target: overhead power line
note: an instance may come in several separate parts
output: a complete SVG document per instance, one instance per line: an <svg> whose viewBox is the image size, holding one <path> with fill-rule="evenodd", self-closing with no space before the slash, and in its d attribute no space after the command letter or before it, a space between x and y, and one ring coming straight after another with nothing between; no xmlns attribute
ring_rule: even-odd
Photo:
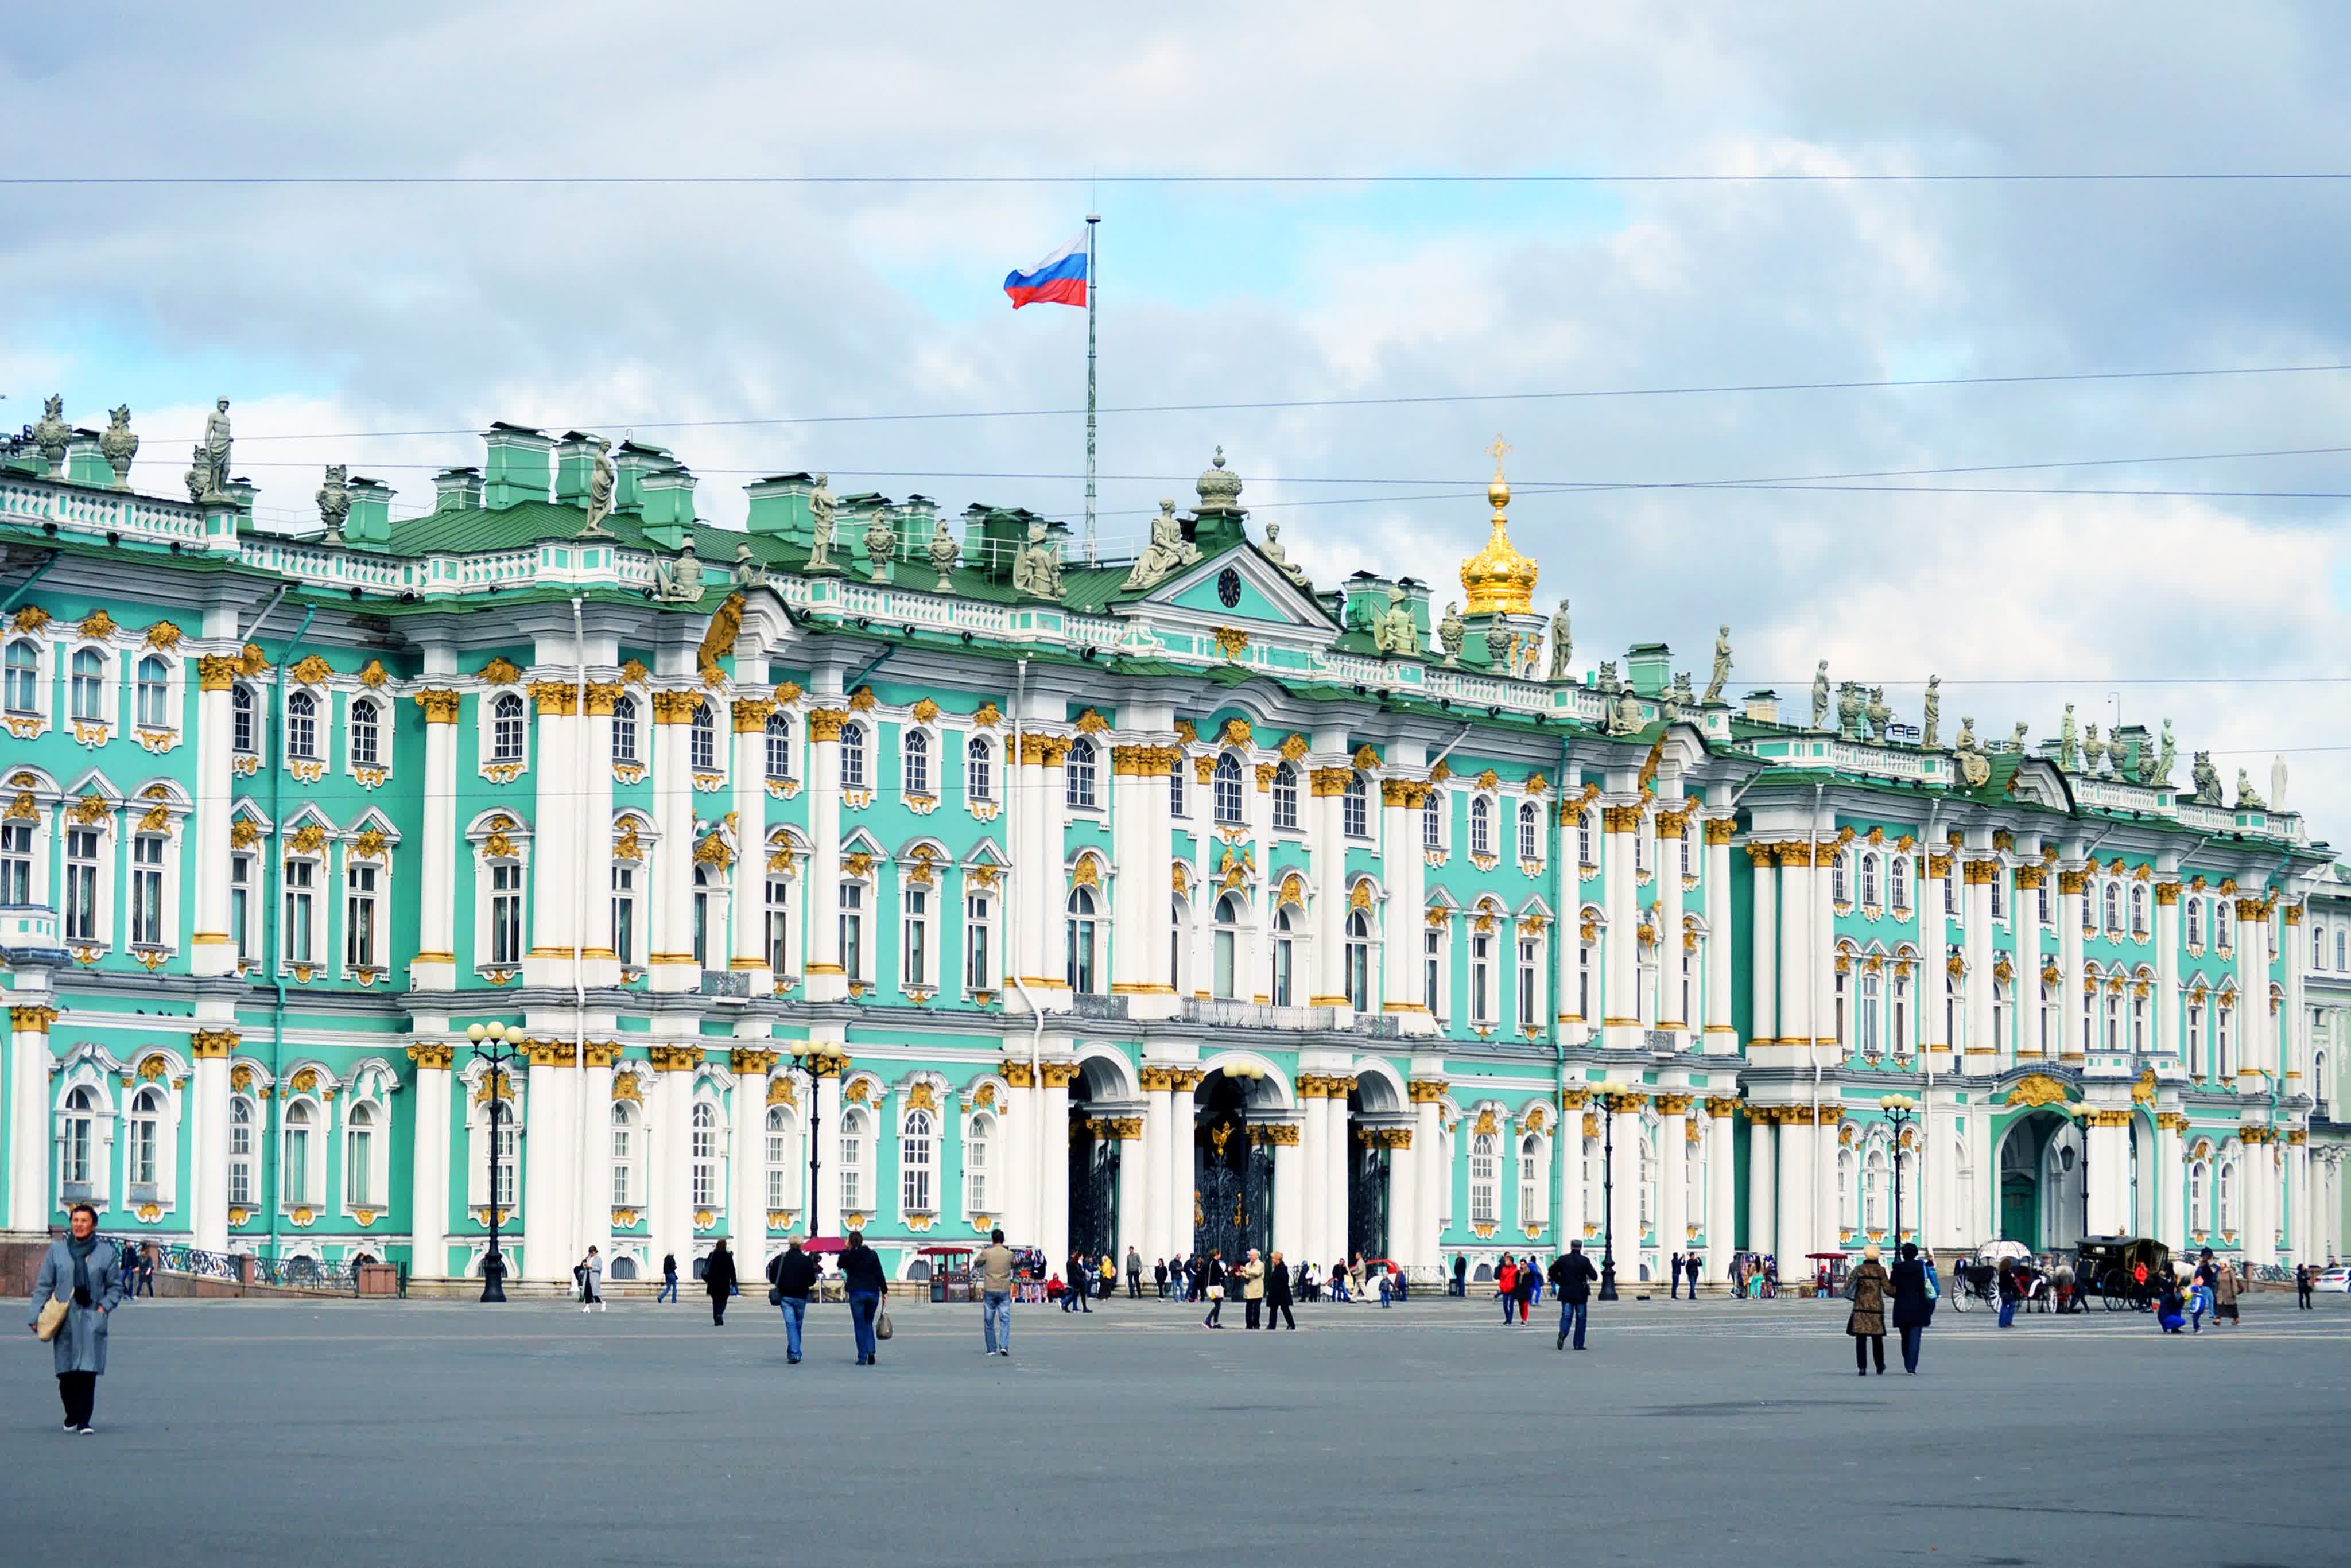
<svg viewBox="0 0 2351 1568"><path fill-rule="evenodd" d="M2300 364L1959 376L1667 385L1650 387L1323 398L1102 406L1097 412L1104 415L1280 411L1317 408L1379 407L1759 393L2034 384L2321 373L2351 370L2351 361ZM1082 406L1014 409L761 416L706 420L652 421L641 419L546 420L543 428L643 431L921 422L991 418L1068 417L1084 413ZM479 435L479 425L461 425L396 430L239 434L238 441L392 439ZM194 435L165 438L172 444L194 441Z"/></svg>
<svg viewBox="0 0 2351 1568"><path fill-rule="evenodd" d="M0 186L373 187L507 188L538 186L900 187L1097 187L1259 185L1282 187L1412 186L1816 184L2007 184L2283 183L2300 183L2351 182L2351 171L2215 169L2211 170L2082 170L2016 172L1846 171L1395 173L1158 172L989 174L678 174L674 173L454 174L97 174L0 176Z"/></svg>

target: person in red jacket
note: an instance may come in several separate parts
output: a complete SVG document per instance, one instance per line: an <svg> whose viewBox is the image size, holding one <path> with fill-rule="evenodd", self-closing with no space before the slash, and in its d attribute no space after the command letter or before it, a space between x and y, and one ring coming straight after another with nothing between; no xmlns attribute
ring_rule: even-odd
<svg viewBox="0 0 2351 1568"><path fill-rule="evenodd" d="M1507 1252L1502 1259L1496 1275L1496 1292L1502 1304L1502 1322L1505 1326L1512 1326L1515 1322L1515 1289L1519 1267Z"/></svg>

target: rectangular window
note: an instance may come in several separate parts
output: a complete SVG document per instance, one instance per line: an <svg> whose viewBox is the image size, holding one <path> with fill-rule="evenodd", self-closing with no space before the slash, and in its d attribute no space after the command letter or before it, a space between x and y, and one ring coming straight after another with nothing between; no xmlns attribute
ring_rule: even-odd
<svg viewBox="0 0 2351 1568"><path fill-rule="evenodd" d="M1170 810L1172 816L1179 819L1186 815L1185 768L1186 759L1179 756L1176 764L1170 771Z"/></svg>
<svg viewBox="0 0 2351 1568"><path fill-rule="evenodd" d="M65 887L61 911L66 938L89 943L99 940L98 926L98 901L99 836L93 828L70 828L66 834Z"/></svg>
<svg viewBox="0 0 2351 1568"><path fill-rule="evenodd" d="M237 1102L231 1124L228 1193L229 1204L238 1207L250 1207L254 1201L252 1186L253 1124L243 1102Z"/></svg>
<svg viewBox="0 0 2351 1568"><path fill-rule="evenodd" d="M142 834L132 839L133 857L130 940L136 946L159 946L163 943L163 862L165 841L159 836Z"/></svg>
<svg viewBox="0 0 2351 1568"><path fill-rule="evenodd" d="M521 865L514 862L496 862L491 867L490 936L490 960L493 964L507 966L520 963L523 950L523 881Z"/></svg>
<svg viewBox="0 0 2351 1568"><path fill-rule="evenodd" d="M128 1180L135 1186L152 1187L156 1181L158 1124L151 1116L136 1116L131 1123L131 1136L128 1162Z"/></svg>
<svg viewBox="0 0 2351 1568"><path fill-rule="evenodd" d="M925 986L928 982L927 939L928 894L924 889L913 888L904 894L903 985L909 988Z"/></svg>
<svg viewBox="0 0 2351 1568"><path fill-rule="evenodd" d="M1471 937L1471 991L1469 1015L1471 1023L1481 1026L1489 1023L1493 1018L1491 988L1491 937L1479 933Z"/></svg>
<svg viewBox="0 0 2351 1568"><path fill-rule="evenodd" d="M289 1206L307 1203L309 1196L309 1155L310 1131L306 1125L287 1128L285 1134L283 1165L280 1178L284 1203Z"/></svg>
<svg viewBox="0 0 2351 1568"><path fill-rule="evenodd" d="M346 1140L345 1176L350 1203L355 1207L369 1207L374 1203L372 1177L372 1132L369 1127L360 1126L348 1129Z"/></svg>
<svg viewBox="0 0 2351 1568"><path fill-rule="evenodd" d="M634 914L636 904L634 894L635 866L632 863L615 861L611 870L611 896L614 950L620 965L632 967L636 962L634 934Z"/></svg>
<svg viewBox="0 0 2351 1568"><path fill-rule="evenodd" d="M864 975L862 946L862 883L846 883L840 887L839 938L841 956L846 976L852 979L862 978Z"/></svg>
<svg viewBox="0 0 2351 1568"><path fill-rule="evenodd" d="M1521 1027L1537 1028L1541 1022L1538 1008L1540 1001L1541 944L1538 938L1525 937L1519 944L1518 994L1518 1012Z"/></svg>
<svg viewBox="0 0 2351 1568"><path fill-rule="evenodd" d="M611 1202L616 1206L631 1206L632 1202L632 1126L627 1123L615 1121L611 1131Z"/></svg>
<svg viewBox="0 0 2351 1568"><path fill-rule="evenodd" d="M372 702L355 703L350 710L350 738L353 766L373 767L379 761L379 733L378 710Z"/></svg>
<svg viewBox="0 0 2351 1568"><path fill-rule="evenodd" d="M1342 795L1343 831L1349 837L1364 838L1369 836L1368 815L1368 789L1362 775L1356 774Z"/></svg>
<svg viewBox="0 0 2351 1568"><path fill-rule="evenodd" d="M349 881L346 917L346 967L355 970L371 970L379 967L377 942L377 867L361 864L347 866Z"/></svg>
<svg viewBox="0 0 2351 1568"><path fill-rule="evenodd" d="M1442 936L1436 928L1424 930L1424 1003L1434 1014L1437 1002Z"/></svg>
<svg viewBox="0 0 2351 1568"><path fill-rule="evenodd" d="M24 905L31 903L33 841L31 824L21 822L0 823L0 904Z"/></svg>
<svg viewBox="0 0 2351 1568"><path fill-rule="evenodd" d="M862 1175L860 1167L862 1139L853 1133L845 1133L839 1140L839 1164L841 1206L845 1212L862 1212Z"/></svg>
<svg viewBox="0 0 2351 1568"><path fill-rule="evenodd" d="M965 986L969 991L994 990L994 978L990 964L989 939L991 907L989 895L975 893L967 898L964 949L966 961Z"/></svg>
<svg viewBox="0 0 2351 1568"><path fill-rule="evenodd" d="M780 975L791 972L789 961L791 956L788 937L788 922L789 882L781 878L772 877L766 880L766 946L770 971L774 974Z"/></svg>
<svg viewBox="0 0 2351 1568"><path fill-rule="evenodd" d="M252 885L254 856L239 852L231 856L230 913L231 935L240 959L256 958L256 936L251 914L253 893Z"/></svg>
<svg viewBox="0 0 2351 1568"><path fill-rule="evenodd" d="M517 1170L516 1166L517 1130L505 1117L511 1114L511 1110L501 1107L500 1119L494 1134L494 1177L492 1185L492 1203L500 1208L511 1207L515 1200Z"/></svg>
<svg viewBox="0 0 2351 1568"><path fill-rule="evenodd" d="M292 860L285 864L285 929L282 935L282 953L286 962L308 963L313 959L313 916L316 897L315 876L318 862L308 860Z"/></svg>
<svg viewBox="0 0 2351 1568"><path fill-rule="evenodd" d="M1994 919L2004 920L2008 916L2006 878L1997 871L1990 883L1991 914Z"/></svg>

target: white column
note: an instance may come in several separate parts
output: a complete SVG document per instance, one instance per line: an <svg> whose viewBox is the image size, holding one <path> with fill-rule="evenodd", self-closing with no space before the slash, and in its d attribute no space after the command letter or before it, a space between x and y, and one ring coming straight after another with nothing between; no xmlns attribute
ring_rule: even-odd
<svg viewBox="0 0 2351 1568"><path fill-rule="evenodd" d="M1410 868L1425 864L1418 814L1410 804L1417 795L1424 798L1428 786L1397 778L1381 781L1380 837L1387 894L1381 913L1383 940L1379 1002L1384 1012L1411 1014L1425 1008L1425 998L1418 998L1423 917L1419 900L1410 897Z"/></svg>
<svg viewBox="0 0 2351 1568"><path fill-rule="evenodd" d="M449 1275L446 1230L452 1171L450 1128L454 1046L420 1041L408 1049L415 1068L412 1110L411 1274L420 1279L440 1279Z"/></svg>
<svg viewBox="0 0 2351 1568"><path fill-rule="evenodd" d="M1204 1075L1197 1068L1170 1069L1169 1126L1171 1134L1166 1144L1168 1232L1166 1241L1170 1257L1191 1255L1196 1238L1194 1217L1196 1202L1195 1145L1197 1087Z"/></svg>
<svg viewBox="0 0 2351 1568"><path fill-rule="evenodd" d="M689 1276L694 1240L690 1160L690 1124L695 1069L700 1051L694 1046L674 1045L651 1048L654 1069L653 1103L648 1109L648 1213L649 1251L655 1260L665 1254L678 1258L682 1279ZM837 1124L828 1116L827 1129Z"/></svg>
<svg viewBox="0 0 2351 1568"><path fill-rule="evenodd" d="M1146 1104L1144 1136L1141 1144L1125 1154L1138 1157L1145 1176L1141 1189L1140 1245L1147 1261L1173 1256L1169 1240L1172 1207L1169 1186L1171 1160L1170 1146L1176 1134L1171 1117L1171 1071L1164 1067L1145 1065L1139 1073Z"/></svg>
<svg viewBox="0 0 2351 1568"><path fill-rule="evenodd" d="M1813 876L1809 844L1785 844L1779 852L1782 910L1781 947L1780 1044L1806 1047L1808 1059L1817 1031L1813 1011L1814 920L1812 894Z"/></svg>
<svg viewBox="0 0 2351 1568"><path fill-rule="evenodd" d="M729 778L737 830L730 911L732 932L728 969L747 976L747 993L754 998L772 995L773 978L767 954L765 896L766 838L765 727L775 705L771 697L737 698L732 706L733 757ZM937 917L943 924L948 917L943 910Z"/></svg>
<svg viewBox="0 0 2351 1568"><path fill-rule="evenodd" d="M418 990L446 990L455 987L455 882L459 852L456 827L456 727L461 703L458 692L437 688L418 693L415 698L425 713L424 777L422 782L423 838L418 863L419 904L417 951L411 964L411 985Z"/></svg>
<svg viewBox="0 0 2351 1568"><path fill-rule="evenodd" d="M1748 1249L1758 1254L1778 1255L1776 1218L1778 1195L1775 1169L1776 1129L1773 1113L1750 1116L1750 1134Z"/></svg>
<svg viewBox="0 0 2351 1568"><path fill-rule="evenodd" d="M999 1108L998 1147L993 1151L996 1166L994 1177L999 1191L998 1217L1012 1246L1036 1245L1040 1231L1033 1190L1035 1186L1034 1128L1037 1113L1037 1091L1022 1041L1022 1059L1007 1058L999 1068L1008 1086L1007 1099ZM1057 1267L1067 1260L1055 1260Z"/></svg>
<svg viewBox="0 0 2351 1568"><path fill-rule="evenodd" d="M1704 951L1704 1048L1719 1053L1732 1053L1737 1048L1737 1033L1733 1019L1733 959L1730 847L1736 820L1727 816L1704 821L1705 855L1703 894L1708 934Z"/></svg>
<svg viewBox="0 0 2351 1568"><path fill-rule="evenodd" d="M2159 1113L2156 1117L2154 1175L2156 1199L2155 1228L2148 1233L2170 1246L2176 1254L2188 1255L2189 1241L2184 1198L2184 1153L2181 1135L2183 1120L2178 1113Z"/></svg>
<svg viewBox="0 0 2351 1568"><path fill-rule="evenodd" d="M803 787L808 804L810 851L805 881L806 946L808 957L802 992L809 1002L844 1000L848 993L840 943L839 885L841 861L840 807L840 739L846 710L816 708L807 714L809 772ZM837 1236L838 1199L824 1210L835 1223L813 1233L819 1236ZM1018 797L1018 777L1008 768L1006 785ZM838 1078L831 1081L837 1097Z"/></svg>
<svg viewBox="0 0 2351 1568"><path fill-rule="evenodd" d="M1611 1050L1636 1049L1640 1043L1638 911L1635 834L1643 831L1643 811L1639 803L1604 806L1604 899L1608 919L1604 944L1605 979L1603 1000L1603 1045Z"/></svg>
<svg viewBox="0 0 2351 1568"><path fill-rule="evenodd" d="M1927 851L1924 855L1926 875L1919 883L1919 951L1924 971L1919 1000L1929 1066L1938 1073L1956 1070L1949 1031L1950 978L1948 968L1947 883L1954 870L1950 857Z"/></svg>
<svg viewBox="0 0 2351 1568"><path fill-rule="evenodd" d="M1705 1279L1712 1282L1728 1281L1735 1239L1734 1126L1735 1097L1726 1096L1708 1099L1710 1119L1708 1129L1708 1206Z"/></svg>
<svg viewBox="0 0 2351 1568"><path fill-rule="evenodd" d="M193 1245L204 1251L225 1252L228 1245L227 1141L229 1125L230 1061L240 1037L230 1029L199 1028L191 1036L192 1071L186 1124L190 1139L191 1212ZM45 1065L41 1078L46 1091L47 1075Z"/></svg>
<svg viewBox="0 0 2351 1568"><path fill-rule="evenodd" d="M1313 925L1313 990L1309 1005L1345 1009L1349 1007L1344 982L1344 928L1348 912L1343 812L1343 794L1353 769L1343 766L1313 768L1311 774L1311 856L1317 895ZM1349 1028L1352 1012L1341 1010L1334 1027Z"/></svg>
<svg viewBox="0 0 2351 1568"><path fill-rule="evenodd" d="M1300 1073L1295 1085L1301 1111L1301 1156L1295 1166L1301 1199L1298 1246L1301 1260L1321 1262L1332 1250L1327 1241L1329 1164L1327 1147L1330 1135L1328 1077L1314 1073Z"/></svg>
<svg viewBox="0 0 2351 1568"><path fill-rule="evenodd" d="M1123 1285L1126 1269L1125 1255L1130 1246L1143 1253L1142 1231L1148 1219L1149 1211L1145 1190L1148 1177L1144 1120L1140 1117L1113 1117L1113 1133L1120 1140L1119 1218L1113 1251Z"/></svg>
<svg viewBox="0 0 2351 1568"><path fill-rule="evenodd" d="M754 1274L764 1268L768 1231L764 1166L764 1133L768 1081L778 1061L775 1051L758 1047L736 1047L729 1055L733 1079L728 1195L728 1232L739 1270ZM943 1195L934 1195L941 1214L956 1211ZM933 1147L945 1141L944 1125L951 1120L951 1111L942 1111L942 1132ZM607 1092L609 1099L609 1071L606 1067Z"/></svg>
<svg viewBox="0 0 2351 1568"><path fill-rule="evenodd" d="M535 1282L566 1282L578 1258L575 1249L578 1088L575 1051L569 1040L529 1041L522 1209L525 1247L525 1278Z"/></svg>
<svg viewBox="0 0 2351 1568"><path fill-rule="evenodd" d="M2079 1062L2084 1060L2084 1023L2085 967L2084 961L2082 927L2086 884L2086 872L2060 866L2058 875L2060 897L2058 913L2061 969L2059 1021L2062 1038L2054 1043L2054 1054L2062 1061Z"/></svg>
<svg viewBox="0 0 2351 1568"><path fill-rule="evenodd" d="M1414 1173L1417 1185L1416 1211L1417 1227L1413 1243L1419 1250L1406 1256L1407 1264L1441 1271L1444 1265L1441 1236L1443 1186L1450 1175L1444 1155L1439 1102L1446 1087L1441 1080L1415 1079L1407 1085L1416 1120L1414 1130Z"/></svg>
<svg viewBox="0 0 2351 1568"><path fill-rule="evenodd" d="M576 848L565 845L563 852L579 860L575 884L580 901L579 938L582 951L583 984L589 987L618 986L620 975L611 897L613 836L613 779L611 766L613 707L623 688L618 684L589 685L586 689L588 710L580 722L576 788L579 792ZM610 1245L598 1241L609 1258Z"/></svg>
<svg viewBox="0 0 2351 1568"><path fill-rule="evenodd" d="M1776 926L1777 886L1771 868L1777 858L1776 845L1750 841L1745 847L1751 864L1751 936L1750 966L1752 992L1750 1045L1768 1046L1776 1044L1779 1036L1776 986L1778 943ZM1769 1250L1759 1245L1755 1250Z"/></svg>
<svg viewBox="0 0 2351 1568"><path fill-rule="evenodd" d="M1640 1176L1639 1151L1641 1095L1637 1092L1625 1096L1610 1113L1614 1123L1612 1225L1614 1264L1620 1288L1629 1290L1639 1283L1639 1263L1643 1251L1639 1218Z"/></svg>
<svg viewBox="0 0 2351 1568"><path fill-rule="evenodd" d="M1325 1193L1325 1239L1334 1257L1348 1253L1350 1230L1349 1176L1354 1156L1347 1098L1356 1086L1353 1076L1334 1076L1330 1081L1330 1099L1328 1103L1329 1134L1326 1142L1327 1166Z"/></svg>
<svg viewBox="0 0 2351 1568"><path fill-rule="evenodd" d="M1139 774L1149 748L1121 745L1111 747L1110 821L1113 870L1111 878L1112 928L1109 990L1116 995L1146 993L1150 981L1145 965L1152 946L1148 936L1157 926L1143 918L1141 897L1155 882L1144 869L1149 864L1142 841L1148 819L1147 780Z"/></svg>
<svg viewBox="0 0 2351 1568"><path fill-rule="evenodd" d="M234 680L237 666L234 659L206 655L198 660L200 677L197 733L197 774L193 830L194 905L194 928L191 946L191 974L199 977L228 975L237 967L235 936L231 931L230 864L233 805L232 741Z"/></svg>
<svg viewBox="0 0 2351 1568"><path fill-rule="evenodd" d="M814 1090L820 1124L813 1134L820 1139L831 1138L830 1147L820 1144L816 1153L819 1162L818 1190L808 1195L807 1209L810 1217L810 1236L817 1238L839 1238L842 1235L840 1173L838 1169L839 1134L841 1113L840 1069L819 1067ZM684 1134L685 1111L681 1105L677 1118L680 1134ZM1013 1097L1017 1104L1024 1097L1016 1090ZM664 1074L665 1082L674 1075ZM683 1086L690 1091L690 1081Z"/></svg>
<svg viewBox="0 0 2351 1568"><path fill-rule="evenodd" d="M1590 1104L1590 1092L1579 1084L1570 1086L1560 1097L1564 1107L1559 1128L1559 1226L1556 1239L1557 1250L1565 1251L1570 1242L1583 1238L1585 1225L1593 1208L1593 1198L1586 1191L1583 1174L1584 1120Z"/></svg>
<svg viewBox="0 0 2351 1568"><path fill-rule="evenodd" d="M534 781L534 853L531 859L530 936L524 966L525 984L542 987L570 986L573 942L580 902L576 882L581 869L577 689L571 681L535 681L528 690L537 714ZM565 1278L573 1260L565 1260Z"/></svg>
<svg viewBox="0 0 2351 1568"><path fill-rule="evenodd" d="M2016 944L2014 1004L2020 1009L2018 1057L2030 1060L2054 1056L2055 1045L2045 1039L2043 1009L2042 1003L2043 957L2041 953L2037 912L2038 892L2047 874L2043 866L2034 863L2015 867L2011 920Z"/></svg>
<svg viewBox="0 0 2351 1568"><path fill-rule="evenodd" d="M2262 899L2239 896L2235 901L2235 957L2240 1038L2239 1092L2251 1094L2262 1092L2261 1072L2277 1073L2276 1026L2269 1010L2268 965L2266 957L2266 921ZM2267 1170L2263 1167L2261 1182L2248 1182L2248 1195L2266 1183Z"/></svg>
<svg viewBox="0 0 2351 1568"><path fill-rule="evenodd" d="M2282 909L2280 943L2283 949L2283 997L2281 1012L2283 1092L2287 1096L2310 1095L2315 1089L2306 1076L2310 1071L2309 1015L2304 982L2309 952L2304 946L2304 905L2287 904Z"/></svg>
<svg viewBox="0 0 2351 1568"><path fill-rule="evenodd" d="M695 807L691 761L691 720L699 697L692 691L653 692L654 810L661 838L652 859L653 929L648 983L654 991L677 992L699 989L700 967L693 949L693 857L695 850ZM810 883L821 887L837 875L838 854L830 859L818 858L811 866ZM838 803L830 789L811 788L811 821ZM811 975L809 1000L837 999L818 997ZM690 1234L677 1245L690 1248Z"/></svg>
<svg viewBox="0 0 2351 1568"><path fill-rule="evenodd" d="M1655 814L1652 863L1656 866L1657 945L1656 1017L1661 1030L1695 1030L1695 1021L1683 1016L1681 973L1685 957L1682 880L1680 860L1690 813L1660 810ZM1679 1237L1665 1249L1667 1255L1680 1247Z"/></svg>
<svg viewBox="0 0 2351 1568"><path fill-rule="evenodd" d="M1657 1252L1661 1264L1670 1264L1674 1255L1688 1247L1687 1229L1687 1172L1689 1094L1667 1093L1657 1097L1660 1116L1657 1214L1658 1218Z"/></svg>
<svg viewBox="0 0 2351 1568"><path fill-rule="evenodd" d="M1420 1228L1418 1210L1420 1189L1416 1165L1420 1153L1414 1129L1392 1128L1384 1132L1389 1149L1388 1183L1388 1254L1410 1270L1414 1261L1414 1250Z"/></svg>
<svg viewBox="0 0 2351 1568"><path fill-rule="evenodd" d="M1304 1164L1301 1125L1294 1124L1270 1124L1253 1129L1272 1140L1274 1197L1272 1248L1284 1255L1285 1265L1311 1260L1302 1241L1308 1209L1299 1176Z"/></svg>
<svg viewBox="0 0 2351 1568"><path fill-rule="evenodd" d="M2155 885L2158 975L2153 1001L2156 1022L2155 1044L2158 1053L2175 1061L2183 1061L2182 1031L2182 1000L2179 972L2179 956L2181 945L2180 911L2181 884L2176 880L2158 880Z"/></svg>
<svg viewBox="0 0 2351 1568"><path fill-rule="evenodd" d="M1042 1179L1042 1208L1040 1243L1050 1260L1066 1258L1069 1241L1069 1086L1079 1070L1071 1061L1047 1061L1041 1065L1042 1085L1039 1092L1040 1161ZM1060 769L1049 769L1058 781Z"/></svg>
<svg viewBox="0 0 2351 1568"><path fill-rule="evenodd" d="M1810 1105L1785 1107L1780 1126L1777 1159L1780 1197L1777 1218L1778 1257L1782 1281L1792 1281L1802 1277L1805 1253L1821 1249L1813 1227L1817 1220L1813 1207L1814 1133Z"/></svg>
<svg viewBox="0 0 2351 1568"><path fill-rule="evenodd" d="M1991 1026L1994 978L1992 952L1991 882L2002 870L1998 859L1972 859L1966 862L1962 872L1966 915L1965 944L1969 973L1966 998L1968 1023L1966 1071L1989 1072L2007 1064L2002 1054L2006 1042L1995 1040Z"/></svg>

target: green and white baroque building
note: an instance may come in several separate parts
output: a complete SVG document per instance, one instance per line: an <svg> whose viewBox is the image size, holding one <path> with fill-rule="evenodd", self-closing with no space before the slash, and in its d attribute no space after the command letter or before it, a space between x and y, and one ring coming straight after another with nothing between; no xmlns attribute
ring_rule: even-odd
<svg viewBox="0 0 2351 1568"><path fill-rule="evenodd" d="M1139 560L1063 562L1061 528L1021 512L831 495L820 476L754 483L745 532L696 521L694 476L661 448L494 425L484 465L439 475L435 510L394 521L388 487L331 470L309 528L256 527L249 485L227 477L225 417L181 500L122 489L126 431L74 431L53 415L0 450L5 763L0 769L0 967L11 1023L0 1101L0 1194L8 1231L42 1233L87 1199L110 1232L232 1251L400 1260L423 1278L476 1270L494 1206L522 1277L559 1282L590 1243L627 1279L729 1242L761 1260L790 1231L862 1226L903 1272L997 1226L1048 1251L1274 1245L1296 1260L1383 1253L1419 1272L1606 1235L1628 1279L1694 1249L1719 1279L1738 1249L1800 1259L1896 1231L1944 1248L2135 1231L2268 1263L2340 1250L2346 1129L2327 1119L2351 1002L2351 885L2295 815L2172 785L2144 733L2025 748L1905 729L1861 690L1724 701L1728 638L1701 695L1653 643L1586 674L1532 601L1537 567L1510 547L1498 475L1490 540L1462 570L1468 612L1433 617L1426 586L1364 574L1320 587L1255 538L1221 456ZM526 1042L515 1071L492 1072L464 1031L496 1020ZM1915 1099L1898 1159L1882 1100Z"/></svg>

